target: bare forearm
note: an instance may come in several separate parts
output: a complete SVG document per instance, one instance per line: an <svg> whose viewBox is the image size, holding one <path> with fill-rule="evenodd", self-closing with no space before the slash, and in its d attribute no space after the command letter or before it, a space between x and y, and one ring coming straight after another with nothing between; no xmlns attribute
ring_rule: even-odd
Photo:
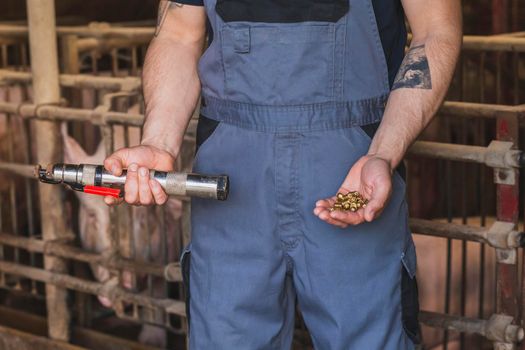
<svg viewBox="0 0 525 350"><path fill-rule="evenodd" d="M197 73L197 62L202 51L202 42L184 43L168 38L159 37L153 40L147 52L144 68L143 76L144 94L146 106L146 116L142 144L148 144L167 151L176 157L181 145L186 128L197 103L200 89L200 84Z"/></svg>
<svg viewBox="0 0 525 350"><path fill-rule="evenodd" d="M451 80L461 45L461 31L459 25L453 25L443 30L432 32L422 38L415 37L398 73L389 98L382 121L370 147L369 154L387 160L393 169L398 165L409 147L434 116L444 98Z"/></svg>

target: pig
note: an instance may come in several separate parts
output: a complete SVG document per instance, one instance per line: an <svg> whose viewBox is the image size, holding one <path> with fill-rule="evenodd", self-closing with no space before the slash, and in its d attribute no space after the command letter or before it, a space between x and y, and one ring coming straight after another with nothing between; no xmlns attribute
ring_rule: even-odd
<svg viewBox="0 0 525 350"><path fill-rule="evenodd" d="M108 252L111 248L111 234L109 209L99 196L77 193L80 204L79 221L80 240L83 248L87 250L103 254ZM151 207L131 207L132 217L131 234L133 238L135 257L136 261L148 261L163 264L161 249L165 248L161 239L160 227L156 224L159 220L152 213ZM75 163L102 164L106 156L104 142L100 142L94 154L88 155L84 150L67 132L67 126L63 124L61 130L64 143L64 163ZM166 220L167 256L168 261L176 260L175 252L176 238L176 225L181 216L182 210L182 201L171 198L165 203L167 216ZM165 330L159 327L144 325L139 336L139 341L145 344L163 347L165 343ZM135 279L141 280L141 276L134 276L130 271L122 271L122 284L124 288L133 289ZM102 282L107 281L111 276L109 271L101 266L93 265L92 270L96 279ZM165 297L163 283L154 283L152 293L152 297ZM111 307L113 303L108 299L99 295L98 300L106 307ZM121 138L124 132L115 131L116 143L122 142ZM148 252L147 248L150 241L152 243Z"/></svg>

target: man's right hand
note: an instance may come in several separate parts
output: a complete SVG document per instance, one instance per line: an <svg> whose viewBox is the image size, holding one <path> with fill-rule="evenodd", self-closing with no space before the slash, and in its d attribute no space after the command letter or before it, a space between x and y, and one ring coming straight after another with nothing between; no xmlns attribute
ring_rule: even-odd
<svg viewBox="0 0 525 350"><path fill-rule="evenodd" d="M150 205L155 203L159 205L163 204L167 201L168 197L160 185L157 181L149 177L149 169L164 171L173 171L174 168L175 156L168 152L150 145L141 145L129 148L123 148L118 150L108 157L104 162L104 167L115 176L121 176L123 169L127 169L127 175L124 190L125 191L124 200L128 203L134 205ZM106 204L111 205L119 204L121 201L107 195L104 200Z"/></svg>

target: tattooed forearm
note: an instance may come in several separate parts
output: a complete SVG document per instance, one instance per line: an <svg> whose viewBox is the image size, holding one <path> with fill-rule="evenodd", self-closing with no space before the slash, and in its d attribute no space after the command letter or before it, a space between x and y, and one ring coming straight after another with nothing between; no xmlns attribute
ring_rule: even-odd
<svg viewBox="0 0 525 350"><path fill-rule="evenodd" d="M410 48L403 61L395 79L392 90L403 88L428 89L432 89L431 76L427 57L425 51L425 45L420 45Z"/></svg>

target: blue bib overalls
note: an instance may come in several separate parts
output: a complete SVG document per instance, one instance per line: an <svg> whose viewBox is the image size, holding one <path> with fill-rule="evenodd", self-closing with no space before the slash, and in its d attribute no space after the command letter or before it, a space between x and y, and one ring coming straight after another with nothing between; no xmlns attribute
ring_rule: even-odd
<svg viewBox="0 0 525 350"><path fill-rule="evenodd" d="M417 293L415 283L416 255L408 224L404 180L396 173L393 178L393 194L383 214L373 222L341 229L323 222L312 213L316 201L334 195L354 162L367 153L371 139L360 126L380 121L389 92L388 72L370 0L205 0L205 7L215 37L199 62L199 74L202 84L202 115L219 123L198 149L194 163L194 172L229 174L231 181L230 196L226 202L192 199L192 242L181 258L189 290L190 344L191 350L214 349L289 349L292 340L296 300L317 349L412 349L419 338L417 319Z"/></svg>

